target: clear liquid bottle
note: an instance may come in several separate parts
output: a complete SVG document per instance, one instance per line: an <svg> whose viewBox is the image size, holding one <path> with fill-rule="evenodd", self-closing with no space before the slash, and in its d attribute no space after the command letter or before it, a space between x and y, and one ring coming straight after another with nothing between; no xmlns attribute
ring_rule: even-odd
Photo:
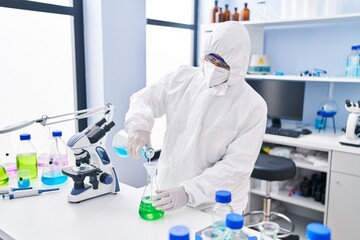
<svg viewBox="0 0 360 240"><path fill-rule="evenodd" d="M327 227L322 224L318 223L311 223L307 225L306 232L306 236L307 240L330 240L331 238L331 230Z"/></svg>
<svg viewBox="0 0 360 240"><path fill-rule="evenodd" d="M156 179L156 173L158 165L158 163L156 162L147 162L143 164L146 169L147 173L147 183L145 187L143 192L139 209L139 214L143 219L150 220L155 220L160 218L164 215L164 211L158 210L154 207L152 205L153 201L152 198L155 194L156 196L156 192L159 188Z"/></svg>
<svg viewBox="0 0 360 240"><path fill-rule="evenodd" d="M25 170L29 170L30 174L30 179L38 178L37 177L38 173L37 162L37 154L36 149L30 140L31 140L31 135L28 133L23 133L25 134L20 134L20 142L16 152L17 152L16 159L17 167L17 171Z"/></svg>
<svg viewBox="0 0 360 240"><path fill-rule="evenodd" d="M42 175L41 179L44 184L49 185L63 184L66 181L68 177L62 173L62 168L68 166L68 151L67 147L65 143L62 139L62 131L53 131L51 140L50 138L49 160L45 164Z"/></svg>
<svg viewBox="0 0 360 240"><path fill-rule="evenodd" d="M223 233L226 229L225 218L226 220L226 215L230 213L233 213L233 209L231 205L230 206L231 198L231 192L224 190L220 190L216 192L215 199L216 203L213 209L212 222L212 228L215 235L219 230Z"/></svg>
<svg viewBox="0 0 360 240"><path fill-rule="evenodd" d="M123 130L121 130L114 136L113 140L112 145L115 151L120 157L129 158L128 151L127 153L128 134L124 128ZM154 156L155 152L153 148L152 147L144 146L141 151L143 157L144 156L146 159L151 160Z"/></svg>
<svg viewBox="0 0 360 240"><path fill-rule="evenodd" d="M9 178L4 166L3 166L1 162L0 163L0 187L2 187L8 184Z"/></svg>
<svg viewBox="0 0 360 240"><path fill-rule="evenodd" d="M355 77L355 73L356 67L355 69L356 63L356 56L358 48L357 46L352 46L351 49L351 51L347 58L346 65L346 77L352 78Z"/></svg>
<svg viewBox="0 0 360 240"><path fill-rule="evenodd" d="M178 225L180 226L175 226L171 228L170 227L169 236L169 240L190 240L190 234L189 229L185 226Z"/></svg>
<svg viewBox="0 0 360 240"><path fill-rule="evenodd" d="M247 240L248 238L247 236L242 229L244 220L242 215L235 213L231 213L227 215L226 216L226 226L227 228L224 235L223 240Z"/></svg>

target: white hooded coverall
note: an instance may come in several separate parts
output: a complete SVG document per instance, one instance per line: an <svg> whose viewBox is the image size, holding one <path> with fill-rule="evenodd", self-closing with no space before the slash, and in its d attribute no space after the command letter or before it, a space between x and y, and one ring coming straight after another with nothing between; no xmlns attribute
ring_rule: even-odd
<svg viewBox="0 0 360 240"><path fill-rule="evenodd" d="M267 107L264 101L244 80L248 65L251 45L248 33L244 26L238 22L225 22L218 25L206 41L200 67L181 66L178 70L167 75L158 82L141 90L133 95L130 100L130 107L126 115L125 126L129 131L143 130L151 132L155 119L166 114L167 127L159 160L158 181L161 189L183 186L189 197L188 206L196 207L202 210L207 208L215 203L215 191L220 190L229 190L232 194L232 206L236 212L242 213L246 206L248 199L247 195L250 188L250 177L261 146L265 131L267 116ZM230 71L228 81L216 86L208 87L214 85L204 76L204 55L214 53L220 55L230 67Z"/></svg>

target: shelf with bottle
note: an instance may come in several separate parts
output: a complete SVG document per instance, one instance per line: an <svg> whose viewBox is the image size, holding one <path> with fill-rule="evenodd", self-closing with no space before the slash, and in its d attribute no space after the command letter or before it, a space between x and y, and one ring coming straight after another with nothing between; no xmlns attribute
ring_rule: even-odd
<svg viewBox="0 0 360 240"><path fill-rule="evenodd" d="M360 78L350 78L343 76L345 77L329 77L331 76L325 77L312 77L306 76L286 75L281 76L275 75L263 75L251 74L247 74L245 78L246 79L267 80L277 80L292 81L296 81L317 82L328 82L349 83L360 83Z"/></svg>

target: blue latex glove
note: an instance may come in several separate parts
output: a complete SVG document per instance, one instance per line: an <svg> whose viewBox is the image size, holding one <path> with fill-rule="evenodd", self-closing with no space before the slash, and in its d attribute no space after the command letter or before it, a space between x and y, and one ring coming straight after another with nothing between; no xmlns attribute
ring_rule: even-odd
<svg viewBox="0 0 360 240"><path fill-rule="evenodd" d="M153 203L152 205L158 210L168 211L172 211L183 207L187 204L189 200L189 196L188 195L185 191L183 187L176 187L170 189L164 190L160 190L157 195L153 196Z"/></svg>

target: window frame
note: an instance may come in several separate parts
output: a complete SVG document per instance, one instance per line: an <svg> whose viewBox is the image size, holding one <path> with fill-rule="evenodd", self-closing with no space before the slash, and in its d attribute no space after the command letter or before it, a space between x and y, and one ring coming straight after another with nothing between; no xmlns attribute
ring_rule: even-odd
<svg viewBox="0 0 360 240"><path fill-rule="evenodd" d="M83 6L83 0L73 0L73 6L71 7L59 5L37 2L30 1L24 0L0 0L0 7L10 8L14 9L34 11L46 13L60 14L65 15L72 16L74 19L74 51L75 76L76 96L76 110L87 109L86 96L85 59L84 40ZM87 126L87 119L81 119L77 121L79 131L84 130Z"/></svg>

